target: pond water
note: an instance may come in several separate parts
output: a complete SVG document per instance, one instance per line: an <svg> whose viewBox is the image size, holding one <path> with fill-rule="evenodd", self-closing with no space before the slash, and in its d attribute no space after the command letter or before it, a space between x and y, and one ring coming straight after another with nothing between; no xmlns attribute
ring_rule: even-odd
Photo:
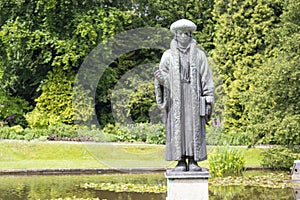
<svg viewBox="0 0 300 200"><path fill-rule="evenodd" d="M0 200L15 200L38 199L54 199L70 197L85 198L96 198L110 200L142 200L166 200L166 194L164 193L157 194L153 193L134 193L124 192L120 193L104 191L99 191L91 189L84 189L80 187L80 184L89 183L123 183L146 184L152 185L161 184L167 184L163 174L151 174L135 175L137 174L123 175L118 174L116 175L96 175L88 176L84 175L80 176L0 176ZM291 188L277 189L273 189L261 187L229 186L215 186L209 185L209 200L234 200L238 199L245 200L253 199L268 200L272 199L293 200L293 191Z"/></svg>

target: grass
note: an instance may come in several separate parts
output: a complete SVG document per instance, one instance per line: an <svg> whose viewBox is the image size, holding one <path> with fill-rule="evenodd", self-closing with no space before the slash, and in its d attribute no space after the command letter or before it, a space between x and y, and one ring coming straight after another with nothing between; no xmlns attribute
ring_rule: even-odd
<svg viewBox="0 0 300 200"><path fill-rule="evenodd" d="M260 166L262 158L261 153L267 149L259 148L242 148L241 150L245 157L245 164L246 168L248 166Z"/></svg>
<svg viewBox="0 0 300 200"><path fill-rule="evenodd" d="M32 142L24 141L4 141L0 141L0 169L49 168L117 168L140 167L165 167L174 166L176 162L168 162L164 160L164 145L132 144L100 143L87 143L53 142L42 142L36 141ZM266 149L257 148L235 147L241 149L245 156L246 166L259 166L261 158L260 153ZM198 163L202 166L207 167L209 163L206 161ZM212 149L215 147L208 147L208 156Z"/></svg>

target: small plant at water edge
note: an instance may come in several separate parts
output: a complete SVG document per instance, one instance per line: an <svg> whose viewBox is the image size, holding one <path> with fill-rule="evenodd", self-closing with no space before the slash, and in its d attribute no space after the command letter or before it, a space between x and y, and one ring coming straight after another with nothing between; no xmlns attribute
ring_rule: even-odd
<svg viewBox="0 0 300 200"><path fill-rule="evenodd" d="M210 174L214 177L222 177L230 175L241 175L244 167L245 161L244 157L238 149L231 148L227 147L217 147L217 148L213 150L213 152L209 155L208 159L209 163L209 168Z"/></svg>

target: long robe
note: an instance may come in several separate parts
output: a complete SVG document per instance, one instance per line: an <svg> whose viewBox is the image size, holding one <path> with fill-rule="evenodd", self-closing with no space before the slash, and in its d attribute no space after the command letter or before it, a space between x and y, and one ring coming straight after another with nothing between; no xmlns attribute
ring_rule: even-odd
<svg viewBox="0 0 300 200"><path fill-rule="evenodd" d="M165 117L166 131L166 160L180 160L184 157L193 156L195 161L199 161L207 159L207 154L205 137L206 135L205 125L206 105L210 103L213 107L214 99L214 84L205 53L196 47L196 42L192 40L187 50L187 56L182 56L178 48L176 40L171 41L171 48L163 54L159 67L164 78L163 84L156 79L155 80L155 85L156 99L158 106L163 112ZM188 74L188 81L183 80L186 75L187 70L183 77L182 60L180 59L188 59L183 61L189 65Z"/></svg>

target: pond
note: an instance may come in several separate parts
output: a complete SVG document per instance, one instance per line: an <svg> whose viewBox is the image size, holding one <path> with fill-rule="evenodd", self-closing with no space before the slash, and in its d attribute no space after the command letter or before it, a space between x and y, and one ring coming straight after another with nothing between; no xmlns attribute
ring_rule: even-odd
<svg viewBox="0 0 300 200"><path fill-rule="evenodd" d="M87 199L85 198L94 198L110 200L141 200L166 200L166 193L148 193L126 192L113 192L90 189L85 189L81 187L84 183L105 183L116 184L120 183L125 184L136 184L159 185L166 185L166 181L163 174L140 174L142 175L132 174L123 175L119 174L112 175L102 175L60 176L0 176L0 199L7 200L45 199L54 199L72 197ZM293 200L293 191L291 188L273 189L262 187L238 186L217 186L209 185L209 200L233 200L237 199L246 200L253 199L268 200L272 199Z"/></svg>

